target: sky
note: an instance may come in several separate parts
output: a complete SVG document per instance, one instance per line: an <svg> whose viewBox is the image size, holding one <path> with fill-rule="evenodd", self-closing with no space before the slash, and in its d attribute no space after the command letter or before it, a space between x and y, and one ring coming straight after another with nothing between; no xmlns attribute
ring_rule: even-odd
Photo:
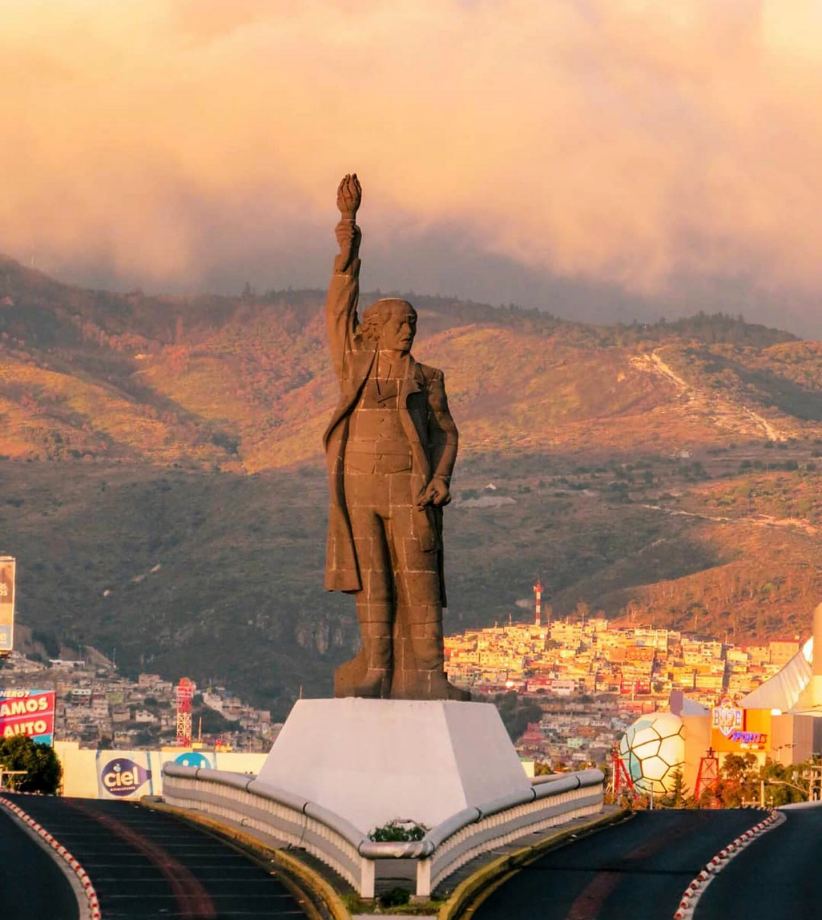
<svg viewBox="0 0 822 920"><path fill-rule="evenodd" d="M453 296L493 303L513 302L600 322L724 309L808 336L822 337L822 4L816 0L326 0L0 0L0 114L6 137L0 148L0 251L74 283L153 291L238 291L247 280L258 289L325 285L334 251L335 189L341 174L356 171L363 182L363 286Z"/></svg>

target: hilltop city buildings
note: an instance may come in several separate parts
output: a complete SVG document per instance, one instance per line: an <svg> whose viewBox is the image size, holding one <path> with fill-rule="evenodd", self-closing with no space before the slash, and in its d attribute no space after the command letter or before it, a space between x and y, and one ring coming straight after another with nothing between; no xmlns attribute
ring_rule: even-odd
<svg viewBox="0 0 822 920"><path fill-rule="evenodd" d="M56 689L55 737L62 741L76 741L83 747L146 748L172 743L176 734L176 701L174 684L155 674L142 673L134 680L121 675L104 656L92 652L87 660L53 659L46 663L31 660L18 652L11 652L0 672L0 686L8 688ZM203 739L212 746L219 738L219 746L226 750L249 751L268 751L281 725L272 722L270 712L245 703L221 686L202 690L202 708L193 721L194 738L200 734L199 718L204 720Z"/></svg>
<svg viewBox="0 0 822 920"><path fill-rule="evenodd" d="M780 671L800 650L799 640L784 638L738 646L662 628L617 626L600 616L581 621L559 620L538 624L515 624L470 630L444 639L449 680L482 696L513 692L522 700L538 707L542 717L531 722L516 743L522 757L569 767L607 760L612 747L638 715L667 709L672 691L682 691L689 699L711 709L722 699L739 700ZM155 674L141 673L135 680L121 675L103 655L88 655L86 660L35 661L15 652L6 659L0 678L4 686L58 690L54 737L86 747L147 748L173 742L176 728L175 685ZM281 726L271 721L270 713L247 704L221 686L201 690L202 707L193 722L194 738L198 737L199 719L203 715L205 742L240 751L267 751Z"/></svg>
<svg viewBox="0 0 822 920"><path fill-rule="evenodd" d="M557 765L575 765L606 760L613 744L637 715L667 709L671 691L680 691L710 710L723 698L738 699L776 674L801 648L798 639L778 639L738 646L711 639L694 637L675 630L642 626L618 626L599 616L582 621L558 620L549 623L519 624L472 630L445 639L448 679L477 693L496 694L512 691L540 708L543 717L531 723L516 745L520 754Z"/></svg>

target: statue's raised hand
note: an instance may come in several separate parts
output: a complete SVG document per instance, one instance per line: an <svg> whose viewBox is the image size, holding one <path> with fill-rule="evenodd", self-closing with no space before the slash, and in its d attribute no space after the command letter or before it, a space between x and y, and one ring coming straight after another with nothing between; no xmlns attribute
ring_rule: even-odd
<svg viewBox="0 0 822 920"><path fill-rule="evenodd" d="M360 207L362 192L361 186L356 174L346 174L341 181L338 187L337 194L337 206L343 219L355 219L357 211Z"/></svg>

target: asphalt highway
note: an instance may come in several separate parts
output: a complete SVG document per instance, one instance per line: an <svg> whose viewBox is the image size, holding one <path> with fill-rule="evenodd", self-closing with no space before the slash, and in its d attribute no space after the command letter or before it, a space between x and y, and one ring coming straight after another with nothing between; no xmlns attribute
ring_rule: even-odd
<svg viewBox="0 0 822 920"><path fill-rule="evenodd" d="M762 819L763 811L743 810L641 812L628 820L551 851L507 880L475 908L463 914L478 920L658 920L671 920L686 886L716 852L741 833ZM749 917L744 912L722 914L723 920L733 917Z"/></svg>
<svg viewBox="0 0 822 920"><path fill-rule="evenodd" d="M9 814L5 808L0 808L0 919L5 920L76 920L78 913L77 901L69 882L54 859Z"/></svg>
<svg viewBox="0 0 822 920"><path fill-rule="evenodd" d="M223 840L170 816L148 810L135 804L112 801L19 796L14 800L64 844L82 864L96 888L103 917L109 920L164 917L185 920L256 920L315 916L298 890ZM74 920L76 912L61 914L53 908L48 920ZM28 918L35 914L8 914L0 908L2 920L18 916ZM42 887L57 890L51 875Z"/></svg>
<svg viewBox="0 0 822 920"><path fill-rule="evenodd" d="M749 846L712 881L699 903L695 920L726 920L738 917L748 920L795 920L822 917L822 806L806 809L786 809L787 821Z"/></svg>

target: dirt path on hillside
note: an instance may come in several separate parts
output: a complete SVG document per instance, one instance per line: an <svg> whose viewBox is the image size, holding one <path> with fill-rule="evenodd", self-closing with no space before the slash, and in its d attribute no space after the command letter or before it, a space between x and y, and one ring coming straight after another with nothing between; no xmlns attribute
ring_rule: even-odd
<svg viewBox="0 0 822 920"><path fill-rule="evenodd" d="M770 515L760 514L749 516L738 517L716 516L656 505L643 503L641 507L651 510L659 511L672 516L684 516L724 524L748 524L754 526L777 527L790 527L799 529L811 536L820 533L822 529L803 519L797 518L776 518Z"/></svg>
<svg viewBox="0 0 822 920"><path fill-rule="evenodd" d="M686 399L691 409L696 412L708 416L712 421L737 433L750 434L752 427L771 441L783 441L787 439L787 435L766 419L746 406L740 404L727 397L705 391L690 384L665 362L658 350L632 357L629 363L641 370L659 375L674 385L678 395Z"/></svg>

